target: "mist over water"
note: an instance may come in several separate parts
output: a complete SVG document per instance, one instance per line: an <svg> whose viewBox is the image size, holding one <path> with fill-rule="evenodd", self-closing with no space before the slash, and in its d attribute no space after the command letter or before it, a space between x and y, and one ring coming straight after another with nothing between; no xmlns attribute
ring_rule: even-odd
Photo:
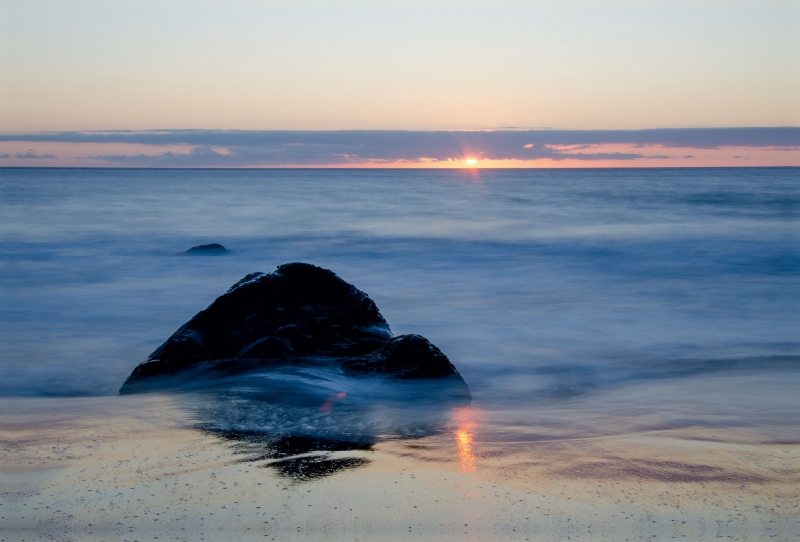
<svg viewBox="0 0 800 542"><path fill-rule="evenodd" d="M245 170L93 170L1 169L0 183L0 396L114 395L131 370L186 321L249 272L271 272L277 265L300 260L327 268L372 296L395 334L418 333L428 338L451 359L470 387L476 409L547 413L557 404L587 421L620 412L656 413L664 423L748 424L789 422L798 412L791 398L800 380L800 181L797 169L764 169L424 171ZM216 426L283 423L267 404L262 412L244 411L225 401L217 404ZM401 433L415 426L395 428L391 405L359 410L375 427L364 434ZM192 246L219 242L234 253L220 256L188 256L183 253Z"/></svg>

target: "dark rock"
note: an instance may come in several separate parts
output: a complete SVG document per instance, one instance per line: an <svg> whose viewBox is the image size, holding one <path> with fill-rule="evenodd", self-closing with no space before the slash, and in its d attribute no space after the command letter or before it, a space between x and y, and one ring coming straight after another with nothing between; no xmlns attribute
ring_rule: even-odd
<svg viewBox="0 0 800 542"><path fill-rule="evenodd" d="M435 346L422 336L414 334L409 334L396 337L391 339L380 349L364 356L341 360L340 365L345 372L351 374L367 374L384 375L388 377L402 379L438 379L458 375L457 370L445 355Z"/></svg>
<svg viewBox="0 0 800 542"><path fill-rule="evenodd" d="M416 438L440 432L451 419L453 406L469 404L472 398L466 384L444 353L419 334L394 337L374 302L366 294L328 270L302 263L280 265L273 274L250 273L180 328L131 373L119 392L125 394L167 389L200 391L185 396L185 407L192 411L198 427L233 445L241 462L257 462L294 482L309 481L367 465L371 461L363 457L334 457L326 453L368 450L382 438Z"/></svg>
<svg viewBox="0 0 800 542"><path fill-rule="evenodd" d="M186 251L186 254L191 255L216 255L229 254L233 252L231 251L220 244L215 243L209 244L196 246L191 248Z"/></svg>
<svg viewBox="0 0 800 542"><path fill-rule="evenodd" d="M166 377L191 369L205 370L214 369L230 374L282 362L322 357L333 358L361 356L382 347L393 335L374 302L365 294L330 271L309 264L293 263L280 266L271 274L255 273L248 275L180 328L132 372L120 391L130 392L145 380Z"/></svg>
<svg viewBox="0 0 800 542"><path fill-rule="evenodd" d="M376 375L399 379L439 379L451 377L466 388L459 374L443 353L419 334L394 337L374 302L365 294L330 271L308 264L294 263L280 266L271 274L253 273L244 277L210 305L181 327L134 370L121 388L120 393L133 393L168 384L172 377L179 379L235 375L287 364L310 365L324 363L335 366L351 376Z"/></svg>

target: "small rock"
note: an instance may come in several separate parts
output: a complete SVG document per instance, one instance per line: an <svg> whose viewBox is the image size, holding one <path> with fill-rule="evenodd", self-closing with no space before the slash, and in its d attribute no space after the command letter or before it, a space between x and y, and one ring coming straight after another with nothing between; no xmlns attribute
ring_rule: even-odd
<svg viewBox="0 0 800 542"><path fill-rule="evenodd" d="M186 254L191 255L219 255L233 253L228 249L226 249L222 244L214 243L210 244L196 246L191 248L186 251Z"/></svg>

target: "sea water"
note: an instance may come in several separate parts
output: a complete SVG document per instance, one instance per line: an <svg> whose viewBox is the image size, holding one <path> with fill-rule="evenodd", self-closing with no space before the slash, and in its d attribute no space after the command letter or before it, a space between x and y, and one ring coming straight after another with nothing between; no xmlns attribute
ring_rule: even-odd
<svg viewBox="0 0 800 542"><path fill-rule="evenodd" d="M795 168L733 169L470 170L231 170L1 169L0 180L0 396L114 396L129 372L181 325L245 275L297 260L328 268L370 295L396 334L417 333L427 337L449 357L469 385L475 407L504 414L508 425L544 420L556 405L569 406L551 423L579 430L622 427L621 418L635 416L652 427L795 424L799 411L795 393L800 380L800 170ZM219 242L233 252L220 256L185 255L191 246ZM247 412L219 414L239 423L267 430L248 404ZM386 426L396 423L397 412L381 416Z"/></svg>

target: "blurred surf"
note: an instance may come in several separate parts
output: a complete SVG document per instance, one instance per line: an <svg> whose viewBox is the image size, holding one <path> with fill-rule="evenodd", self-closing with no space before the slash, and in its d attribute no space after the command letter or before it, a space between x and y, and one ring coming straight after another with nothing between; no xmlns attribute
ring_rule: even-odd
<svg viewBox="0 0 800 542"><path fill-rule="evenodd" d="M601 397L659 414L674 423L721 420L710 413L727 409L725 423L760 423L769 411L793 416L784 387L800 382L800 234L800 186L797 168L759 169L427 171L377 170L102 170L2 169L0 178L0 394L20 396L114 395L129 372L185 321L248 272L268 272L285 262L305 261L328 268L371 295L396 334L421 333L443 350L468 382L477 408L531 414L531 408L570 402L588 419L602 411ZM305 406L253 407L257 395L274 384L228 383L238 391L211 400L216 417L204 414L209 430L241 432L266 427L274 415L278 424L297 426L305 418L320 423L311 435L322 439L344 430L334 421L348 411L366 427L363 435L414 433L417 422L398 421L392 413L397 403L371 401L369 389L353 390L307 374L301 377L317 403ZM215 243L233 251L222 258L193 258L182 256L191 247ZM741 402L742 378L759 380L758 416ZM701 402L690 416L680 402L688 389L709 394L722 409ZM325 414L318 409L339 391L348 394Z"/></svg>

